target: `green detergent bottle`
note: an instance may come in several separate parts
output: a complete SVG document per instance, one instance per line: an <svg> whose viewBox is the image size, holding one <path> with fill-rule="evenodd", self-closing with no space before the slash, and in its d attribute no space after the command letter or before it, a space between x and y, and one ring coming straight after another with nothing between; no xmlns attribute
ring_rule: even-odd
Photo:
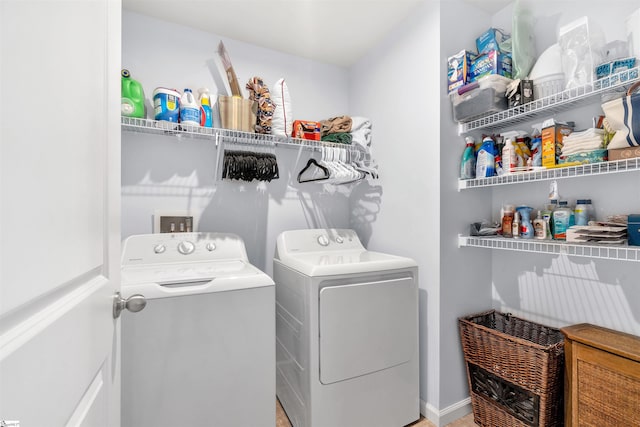
<svg viewBox="0 0 640 427"><path fill-rule="evenodd" d="M128 70L122 68L121 77L121 115L124 116L138 118L145 118L145 109L144 105L145 99L142 85L137 81L132 79Z"/></svg>

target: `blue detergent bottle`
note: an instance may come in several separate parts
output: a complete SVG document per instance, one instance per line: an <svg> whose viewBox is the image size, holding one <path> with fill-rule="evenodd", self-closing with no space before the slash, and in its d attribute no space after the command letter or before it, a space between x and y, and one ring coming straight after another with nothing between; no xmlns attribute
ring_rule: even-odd
<svg viewBox="0 0 640 427"><path fill-rule="evenodd" d="M485 137L478 152L476 163L476 178L480 178L491 177L495 175L495 164L496 148L493 139L489 137Z"/></svg>
<svg viewBox="0 0 640 427"><path fill-rule="evenodd" d="M527 206L520 206L515 209L519 212L521 218L520 231L520 237L526 239L530 239L534 237L534 230L533 225L530 218L532 210L532 208Z"/></svg>

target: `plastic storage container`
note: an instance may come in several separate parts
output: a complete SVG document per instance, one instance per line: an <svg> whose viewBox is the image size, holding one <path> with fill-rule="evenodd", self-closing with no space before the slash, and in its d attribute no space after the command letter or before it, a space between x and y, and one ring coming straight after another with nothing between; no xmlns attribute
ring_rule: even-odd
<svg viewBox="0 0 640 427"><path fill-rule="evenodd" d="M450 98L453 108L453 116L455 121L462 122L469 121L480 115L506 110L508 107L508 101L505 95L507 85L513 80L499 75L490 75L481 79L477 82L464 86L457 91L450 94Z"/></svg>

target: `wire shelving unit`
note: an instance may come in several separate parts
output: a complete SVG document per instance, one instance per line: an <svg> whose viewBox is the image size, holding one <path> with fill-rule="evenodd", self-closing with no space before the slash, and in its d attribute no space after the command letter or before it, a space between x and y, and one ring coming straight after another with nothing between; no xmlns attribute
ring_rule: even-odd
<svg viewBox="0 0 640 427"><path fill-rule="evenodd" d="M557 254L565 254L571 256L626 261L640 262L640 247L629 246L625 245L611 245L575 244L546 240L524 239L512 239L497 237L484 237L468 236L458 235L458 247L475 247L482 248L536 253Z"/></svg>

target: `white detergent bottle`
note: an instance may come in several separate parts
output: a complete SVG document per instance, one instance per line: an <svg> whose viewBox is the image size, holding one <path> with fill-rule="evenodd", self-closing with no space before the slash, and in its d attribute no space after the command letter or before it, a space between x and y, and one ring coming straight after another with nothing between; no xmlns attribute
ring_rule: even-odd
<svg viewBox="0 0 640 427"><path fill-rule="evenodd" d="M200 106L192 93L191 89L186 88L180 100L180 123L187 125L200 126Z"/></svg>

